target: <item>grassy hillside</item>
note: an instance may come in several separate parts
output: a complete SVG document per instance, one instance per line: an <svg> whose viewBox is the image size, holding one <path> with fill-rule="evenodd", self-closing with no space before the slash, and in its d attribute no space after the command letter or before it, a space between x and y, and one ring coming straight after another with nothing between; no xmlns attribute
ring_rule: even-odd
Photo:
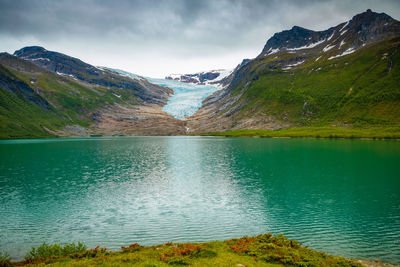
<svg viewBox="0 0 400 267"><path fill-rule="evenodd" d="M125 103L134 104L140 102L133 91L120 88L108 88L101 86L85 83L72 78L50 72L18 59L13 59L12 63L5 64L0 65L0 74L2 78L2 82L0 85L0 139L19 138L38 138L55 136L45 129L56 131L67 125L79 125L83 127L89 127L93 122L93 115L98 108L116 103Z"/></svg>
<svg viewBox="0 0 400 267"><path fill-rule="evenodd" d="M160 108L167 103L169 96L173 94L172 89L153 84L139 77L127 77L109 69L95 67L80 60L57 52L49 51L42 47L33 46L21 48L12 55L0 52L0 139L47 137L57 135L70 135L84 136L96 132L96 126L101 123L102 115L105 113L115 119L111 124L111 129L118 123L125 126L133 121L140 119L145 120L150 116L137 115L135 111L142 106ZM127 116L114 111L119 109L132 111ZM105 120L105 124L111 122ZM121 134L117 131L113 134ZM131 118L136 115L135 119Z"/></svg>
<svg viewBox="0 0 400 267"><path fill-rule="evenodd" d="M362 266L352 260L330 255L312 250L295 241L289 240L282 235L272 236L270 233L253 237L245 237L224 241L218 241L203 243L168 243L160 245L146 247L135 244L123 248L118 252L110 252L103 248L98 248L86 251L84 246L71 244L64 247L57 245L50 246L45 244L29 253L25 261L17 263L18 267L22 265L31 266L143 266L168 266L172 265L207 266L344 266Z"/></svg>
<svg viewBox="0 0 400 267"><path fill-rule="evenodd" d="M13 78L24 82L37 92L38 96L48 102L51 107L47 110L42 108L32 101L27 101L23 95L10 92L0 87L0 138L4 139L11 138L31 138L48 137L53 136L45 128L56 130L61 128L66 125L80 125L86 127L91 124L90 112L103 105L121 101L120 99L103 88L88 88L70 80L58 77L54 74L48 72L44 72L33 76L35 80L33 84L29 82L33 75L27 75L22 72L11 72L1 67L0 72L5 73Z"/></svg>
<svg viewBox="0 0 400 267"><path fill-rule="evenodd" d="M235 114L235 120L254 115L271 115L283 123L287 123L293 126L328 126L332 125L346 127L400 126L400 52L398 48L400 44L400 37L361 48L352 54L330 59L334 52L309 57L301 66L286 70L276 65L286 61L288 62L297 60L300 55L286 52L255 59L238 74L239 78L232 83L230 97L242 94L241 99L234 104L240 106L239 112Z"/></svg>

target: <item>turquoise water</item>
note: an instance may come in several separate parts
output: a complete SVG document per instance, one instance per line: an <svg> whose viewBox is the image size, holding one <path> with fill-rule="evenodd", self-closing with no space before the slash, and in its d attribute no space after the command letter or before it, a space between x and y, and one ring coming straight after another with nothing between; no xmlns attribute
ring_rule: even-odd
<svg viewBox="0 0 400 267"><path fill-rule="evenodd" d="M283 233L315 249L352 258L380 259L400 263L400 142L390 141L230 138L196 137L113 137L103 138L0 141L0 251L7 252L17 259L22 258L29 249L42 243L82 241L90 247L99 245L114 249L136 242L147 245L170 241L174 242L219 240L268 232Z"/></svg>

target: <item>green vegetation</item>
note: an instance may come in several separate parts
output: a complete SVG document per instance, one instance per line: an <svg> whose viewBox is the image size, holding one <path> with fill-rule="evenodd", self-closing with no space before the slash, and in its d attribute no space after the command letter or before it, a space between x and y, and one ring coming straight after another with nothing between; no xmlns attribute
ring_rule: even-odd
<svg viewBox="0 0 400 267"><path fill-rule="evenodd" d="M43 127L52 128L58 128L63 125L63 121L55 114L44 110L35 105L30 103L8 91L0 89L0 139L27 138L39 138L52 137L53 135L46 131Z"/></svg>
<svg viewBox="0 0 400 267"><path fill-rule="evenodd" d="M209 133L202 135L215 136L238 137L282 137L315 138L356 138L360 139L364 138L371 139L400 139L400 127L386 127L364 128L353 128L349 129L334 127L296 127L298 128L293 128L278 130L254 130L248 129L223 132Z"/></svg>
<svg viewBox="0 0 400 267"><path fill-rule="evenodd" d="M26 255L25 260L31 260L43 258L65 256L76 253L83 253L87 250L86 246L79 242L78 243L78 244L73 243L69 244L67 244L63 246L59 244L47 245L49 244L44 243L40 246L38 248L32 247L31 251Z"/></svg>
<svg viewBox="0 0 400 267"><path fill-rule="evenodd" d="M334 50L321 54L305 54L306 62L293 69L281 69L288 62L295 62L300 55L282 52L265 57L256 58L243 68L231 85L229 97L242 97L229 108L235 110L231 116L233 123L251 118L273 118L276 123L293 129L277 131L254 131L246 130L214 134L232 136L301 137L382 138L399 138L400 112L400 39L398 37L360 48L354 53L329 60L329 57L336 55ZM67 125L78 125L90 129L94 118L93 114L100 108L115 103L123 104L127 103L134 104L140 102L134 90L128 90L115 86L129 81L123 79L117 83L111 81L112 77L103 77L100 84L111 84L111 87L90 84L65 76L45 71L27 62L15 59L14 64L25 65L20 68L0 66L0 74L23 82L33 90L38 98L42 98L50 104L48 110L42 108L19 93L14 94L0 87L0 139L53 137ZM220 117L229 110L222 110ZM90 77L91 82L96 77Z"/></svg>
<svg viewBox="0 0 400 267"><path fill-rule="evenodd" d="M3 88L0 88L0 139L31 138L41 138L56 137L50 132L60 130L67 125L79 125L86 128L90 127L93 121L91 114L99 108L109 104L127 102L134 103L135 99L132 92L118 88L109 88L91 85L76 81L70 78L66 78L59 75L41 70L43 72L28 72L20 71L10 68L6 68L0 64L0 74L4 77L9 77L14 81L23 82L28 87L34 90L34 94L35 98L28 97L21 92L20 88L15 87L17 93L13 93ZM49 108L47 109L41 107L34 102L41 99L49 103ZM14 64L27 64L30 63L18 62ZM29 67L22 65L22 69ZM122 97L117 97L113 92L115 93Z"/></svg>
<svg viewBox="0 0 400 267"><path fill-rule="evenodd" d="M283 70L277 62L284 62L290 58L298 61L298 55L284 52L255 60L244 68L239 79L232 84L231 98L243 93L236 105L241 105L234 117L236 121L250 117L259 117L270 116L283 124L291 127L310 126L325 126L336 125L344 128L355 127L367 128L374 127L396 127L400 125L400 52L398 48L400 44L400 38L396 38L361 48L352 54L328 60L329 57L335 55L335 51L330 51L317 60L318 55L309 55L305 63L293 69Z"/></svg>
<svg viewBox="0 0 400 267"><path fill-rule="evenodd" d="M111 252L104 248L97 248L89 250L82 250L82 245L78 251L76 245L66 250L72 252L68 255L60 254L60 250L65 250L59 245L43 245L34 251L34 257L30 257L32 250L25 261L16 263L16 265L39 266L130 266L166 266L175 265L206 266L362 266L354 261L342 257L332 256L322 252L315 251L303 246L297 241L290 240L282 235L263 234L255 237L245 237L224 241L218 241L203 243L169 243L153 246L141 246L136 243L126 247L122 247L121 251Z"/></svg>
<svg viewBox="0 0 400 267"><path fill-rule="evenodd" d="M6 253L4 253L4 254L0 252L0 266L4 267L13 266L12 262L11 264L11 259L9 255Z"/></svg>

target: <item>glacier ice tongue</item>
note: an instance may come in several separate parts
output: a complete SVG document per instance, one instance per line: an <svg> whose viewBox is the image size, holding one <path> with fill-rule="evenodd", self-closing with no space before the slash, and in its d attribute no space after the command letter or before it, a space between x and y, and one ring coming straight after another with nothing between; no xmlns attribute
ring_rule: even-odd
<svg viewBox="0 0 400 267"><path fill-rule="evenodd" d="M193 115L201 106L204 99L221 88L210 84L204 85L200 85L181 82L173 80L163 79L149 78L145 78L150 82L161 86L165 86L170 88L174 91L174 95L170 97L167 104L163 108L162 110L178 119L185 120L185 117Z"/></svg>

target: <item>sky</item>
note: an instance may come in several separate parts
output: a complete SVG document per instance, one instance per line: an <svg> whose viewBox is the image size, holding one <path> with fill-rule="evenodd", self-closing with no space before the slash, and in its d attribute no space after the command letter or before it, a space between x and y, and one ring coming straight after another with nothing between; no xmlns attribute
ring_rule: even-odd
<svg viewBox="0 0 400 267"><path fill-rule="evenodd" d="M354 15L365 11L369 8L376 12L384 12L396 19L400 20L400 0L394 0L252 0L75 0L0 0L0 51L11 53L25 46L37 45L78 58L92 65L116 68L149 77L164 77L173 73L192 73L214 69L233 68L245 58L254 58L260 53L267 40L276 32L291 28L295 25L314 30L323 30L351 19Z"/></svg>

